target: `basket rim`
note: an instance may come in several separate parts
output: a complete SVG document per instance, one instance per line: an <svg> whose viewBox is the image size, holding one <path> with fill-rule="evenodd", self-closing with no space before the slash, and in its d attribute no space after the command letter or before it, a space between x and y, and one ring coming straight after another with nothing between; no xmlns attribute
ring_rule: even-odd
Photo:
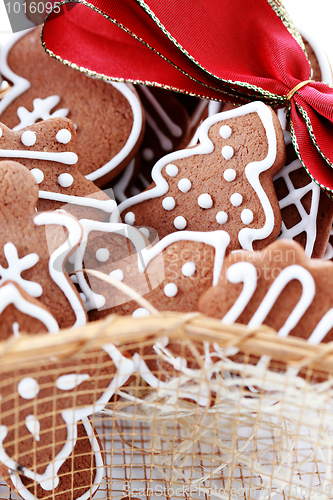
<svg viewBox="0 0 333 500"><path fill-rule="evenodd" d="M73 358L89 348L100 348L104 345L110 343L120 347L138 342L153 341L163 337L179 341L186 339L192 341L205 341L218 344L222 348L237 347L247 355L261 356L265 355L273 356L274 360L300 367L310 366L315 370L319 370L328 374L333 374L333 342L310 345L305 339L291 336L283 338L278 336L273 329L265 325L251 329L245 325L237 323L230 325L224 324L219 320L195 313L160 312L157 314L140 318L134 318L127 316L110 315L105 319L89 323L83 327L71 330L67 329L55 334L27 334L22 332L19 337L12 336L6 341L0 342L0 371L8 371L11 367L24 366L51 359L61 361Z"/></svg>

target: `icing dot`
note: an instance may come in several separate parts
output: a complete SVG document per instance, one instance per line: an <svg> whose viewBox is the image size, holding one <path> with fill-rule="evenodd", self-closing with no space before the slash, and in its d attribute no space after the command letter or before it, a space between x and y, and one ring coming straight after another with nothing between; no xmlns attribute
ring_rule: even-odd
<svg viewBox="0 0 333 500"><path fill-rule="evenodd" d="M124 277L123 271L121 269L117 269L109 273L109 276L113 278L118 281L122 281Z"/></svg>
<svg viewBox="0 0 333 500"><path fill-rule="evenodd" d="M167 297L171 298L176 296L178 292L178 288L176 284L174 283L168 283L164 288L164 292Z"/></svg>
<svg viewBox="0 0 333 500"><path fill-rule="evenodd" d="M234 153L234 151L232 147L230 146L224 146L222 149L222 157L223 155L224 159L229 160L233 157Z"/></svg>
<svg viewBox="0 0 333 500"><path fill-rule="evenodd" d="M181 192L186 193L191 189L191 181L188 179L186 178L182 178L178 183L178 187Z"/></svg>
<svg viewBox="0 0 333 500"><path fill-rule="evenodd" d="M21 141L25 146L29 147L35 144L36 142L36 133L31 131L25 131L21 136Z"/></svg>
<svg viewBox="0 0 333 500"><path fill-rule="evenodd" d="M100 262L105 262L109 259L110 255L110 253L108 249L106 248L99 248L96 252L96 259Z"/></svg>
<svg viewBox="0 0 333 500"><path fill-rule="evenodd" d="M150 235L150 231L147 228L143 227L139 229L148 239Z"/></svg>
<svg viewBox="0 0 333 500"><path fill-rule="evenodd" d="M166 172L169 176L173 177L177 175L178 173L178 168L177 166L172 164L168 164L166 167Z"/></svg>
<svg viewBox="0 0 333 500"><path fill-rule="evenodd" d="M124 219L126 224L133 225L135 221L135 214L132 212L128 212L125 216L125 218Z"/></svg>
<svg viewBox="0 0 333 500"><path fill-rule="evenodd" d="M228 214L226 212L222 211L221 211L216 214L216 220L218 224L222 224L221 225L226 223L228 219Z"/></svg>
<svg viewBox="0 0 333 500"><path fill-rule="evenodd" d="M43 171L37 168L35 168L30 171L30 172L34 177L38 185L39 184L44 180L44 175Z"/></svg>
<svg viewBox="0 0 333 500"><path fill-rule="evenodd" d="M132 313L132 317L135 318L149 316L150 314L148 310L144 308L138 308Z"/></svg>
<svg viewBox="0 0 333 500"><path fill-rule="evenodd" d="M229 182L233 181L236 177L236 171L233 169L226 169L223 175L225 180L228 182Z"/></svg>
<svg viewBox="0 0 333 500"><path fill-rule="evenodd" d="M71 133L69 130L65 129L60 129L56 135L56 140L60 143L64 144L68 144L70 142L71 138Z"/></svg>
<svg viewBox="0 0 333 500"><path fill-rule="evenodd" d="M182 267L182 272L184 276L189 277L193 276L196 270L196 266L194 262L186 262Z"/></svg>
<svg viewBox="0 0 333 500"><path fill-rule="evenodd" d="M213 201L211 197L208 193L203 193L205 194L201 194L198 198L198 203L200 207L204 209L208 209L212 207L213 203Z"/></svg>
<svg viewBox="0 0 333 500"><path fill-rule="evenodd" d="M241 214L241 218L242 222L246 225L250 224L253 220L253 212L249 209L244 209Z"/></svg>
<svg viewBox="0 0 333 500"><path fill-rule="evenodd" d="M66 188L67 187L71 186L73 184L74 180L72 175L68 173L64 173L60 175L59 174L58 181L59 185Z"/></svg>
<svg viewBox="0 0 333 500"><path fill-rule="evenodd" d="M162 205L165 210L172 210L174 209L176 204L174 198L172 197L167 197L163 199L162 204Z"/></svg>
<svg viewBox="0 0 333 500"><path fill-rule="evenodd" d="M75 274L74 274L70 276L71 281L76 284L78 283L78 282L77 278Z"/></svg>
<svg viewBox="0 0 333 500"><path fill-rule="evenodd" d="M79 293L81 299L84 304L86 302L86 298L85 294L81 292L82 293Z"/></svg>
<svg viewBox="0 0 333 500"><path fill-rule="evenodd" d="M153 150L149 148L145 148L142 152L142 155L145 160L148 161L152 160L154 158L154 154Z"/></svg>
<svg viewBox="0 0 333 500"><path fill-rule="evenodd" d="M25 399L33 399L39 392L39 385L37 381L33 378L29 377L26 377L21 380L18 384L18 385L17 389L20 396Z"/></svg>
<svg viewBox="0 0 333 500"><path fill-rule="evenodd" d="M243 199L242 195L238 193L233 193L230 198L230 202L231 202L233 206L237 207L240 206L243 200Z"/></svg>
<svg viewBox="0 0 333 500"><path fill-rule="evenodd" d="M186 227L187 223L186 219L182 216L177 216L174 221L174 225L176 228L177 229L182 230Z"/></svg>
<svg viewBox="0 0 333 500"><path fill-rule="evenodd" d="M227 125L223 125L220 129L220 134L223 139L228 139L230 136L232 132L231 128Z"/></svg>

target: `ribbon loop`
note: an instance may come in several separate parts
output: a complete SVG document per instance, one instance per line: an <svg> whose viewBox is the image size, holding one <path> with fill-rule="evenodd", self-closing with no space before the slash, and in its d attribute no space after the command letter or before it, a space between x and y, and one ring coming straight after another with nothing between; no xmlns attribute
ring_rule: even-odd
<svg viewBox="0 0 333 500"><path fill-rule="evenodd" d="M310 83L314 83L316 81L311 79L309 80L308 80L301 82L294 87L285 97L285 100L287 101L288 105L294 94L303 87Z"/></svg>

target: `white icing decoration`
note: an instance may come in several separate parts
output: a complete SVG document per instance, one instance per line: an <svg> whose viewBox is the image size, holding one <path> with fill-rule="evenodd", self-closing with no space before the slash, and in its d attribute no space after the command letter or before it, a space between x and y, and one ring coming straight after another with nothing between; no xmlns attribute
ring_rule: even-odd
<svg viewBox="0 0 333 500"><path fill-rule="evenodd" d="M4 251L5 257L8 263L8 268L3 268L0 264L0 285L8 281L14 281L27 293L32 297L40 297L43 291L41 286L37 283L23 279L21 276L22 272L33 267L39 260L39 256L35 253L29 254L20 259L18 256L17 250L14 244L9 242L4 245Z"/></svg>
<svg viewBox="0 0 333 500"><path fill-rule="evenodd" d="M173 197L167 197L162 200L162 205L164 209L169 211L174 209L176 204L176 203Z"/></svg>
<svg viewBox="0 0 333 500"><path fill-rule="evenodd" d="M154 151L150 148L146 148L142 151L142 155L145 161L151 161L154 157Z"/></svg>
<svg viewBox="0 0 333 500"><path fill-rule="evenodd" d="M32 399L36 396L38 395L40 388L39 390L39 385L37 381L33 378L31 377L25 377L18 383L17 390L20 396L25 399Z"/></svg>
<svg viewBox="0 0 333 500"><path fill-rule="evenodd" d="M48 311L41 307L26 300L20 293L17 287L10 283L8 283L0 288L0 315L9 304L13 304L17 310L25 314L38 320L45 325L45 326L50 333L55 333L59 331L59 327L57 322L53 316ZM19 325L16 321L13 325L13 333L15 336L19 336Z"/></svg>
<svg viewBox="0 0 333 500"><path fill-rule="evenodd" d="M96 252L96 259L100 262L105 262L109 259L110 255L110 253L108 249L106 248L99 248Z"/></svg>
<svg viewBox="0 0 333 500"><path fill-rule="evenodd" d="M124 275L123 271L121 269L117 269L109 273L109 276L118 281L123 281Z"/></svg>
<svg viewBox="0 0 333 500"><path fill-rule="evenodd" d="M257 101L209 117L199 126L199 143L195 147L174 152L167 155L156 163L152 170L152 178L156 185L151 189L136 195L131 198L126 200L119 205L118 210L111 215L110 222L118 222L120 214L129 208L143 201L153 198L165 195L169 189L169 184L162 174L162 170L166 168L167 174L170 175L168 171L169 165L178 160L202 154L211 154L214 150L214 145L209 138L208 133L211 126L229 119L243 116L253 113L257 113L265 130L268 146L267 156L263 160L250 162L245 168L245 176L258 197L265 215L265 225L259 228L244 228L239 231L238 238L242 249L253 250L253 241L267 238L272 232L275 226L274 213L268 197L260 182L260 174L270 168L274 163L276 158L277 142L271 111L264 103ZM178 172L178 168L174 165L177 170L175 176Z"/></svg>
<svg viewBox="0 0 333 500"><path fill-rule="evenodd" d="M126 190L128 187L133 175L135 164L135 159L133 159L127 166L123 172L121 177L118 182L117 182L113 188L113 191L116 198L118 200L121 202L127 199Z"/></svg>
<svg viewBox="0 0 333 500"><path fill-rule="evenodd" d="M233 157L234 153L234 151L232 147L230 146L224 146L222 149L221 153L223 157L225 160L229 160Z"/></svg>
<svg viewBox="0 0 333 500"><path fill-rule="evenodd" d="M38 441L40 440L39 431L40 433L40 424L37 418L33 415L28 415L25 420L25 423L28 430L35 438L37 442Z"/></svg>
<svg viewBox="0 0 333 500"><path fill-rule="evenodd" d="M221 112L221 108L222 104L223 103L214 101L209 101L208 106L208 116L211 116L220 112Z"/></svg>
<svg viewBox="0 0 333 500"><path fill-rule="evenodd" d="M173 149L173 145L171 140L161 131L156 122L148 112L145 108L145 115L146 121L149 125L156 135L159 141L161 148L165 151L170 151Z"/></svg>
<svg viewBox="0 0 333 500"><path fill-rule="evenodd" d="M236 171L233 169L226 169L223 175L225 180L228 182L232 182L236 177Z"/></svg>
<svg viewBox="0 0 333 500"><path fill-rule="evenodd" d="M125 218L124 219L126 224L133 225L135 221L135 214L132 212L128 212L125 216Z"/></svg>
<svg viewBox="0 0 333 500"><path fill-rule="evenodd" d="M193 276L196 270L196 264L193 262L186 262L182 267L182 274L187 277L189 277Z"/></svg>
<svg viewBox="0 0 333 500"><path fill-rule="evenodd" d="M39 184L44 181L44 175L43 171L37 168L33 168L35 169L30 170L30 172L34 177L38 185Z"/></svg>
<svg viewBox="0 0 333 500"><path fill-rule="evenodd" d="M167 175L169 175L171 177L175 177L178 173L178 168L177 166L170 163L171 164L166 165L166 168L165 168Z"/></svg>
<svg viewBox="0 0 333 500"><path fill-rule="evenodd" d="M21 141L23 144L24 145L28 147L32 146L36 143L37 137L36 138L36 133L32 131L25 131L21 136Z"/></svg>
<svg viewBox="0 0 333 500"><path fill-rule="evenodd" d="M81 292L79 294L82 301L84 304L86 302L86 298L84 294Z"/></svg>
<svg viewBox="0 0 333 500"><path fill-rule="evenodd" d="M139 230L140 230L148 239L150 235L150 231L147 228L143 227L142 226Z"/></svg>
<svg viewBox="0 0 333 500"><path fill-rule="evenodd" d="M140 86L141 90L154 108L159 115L170 132L174 137L181 137L182 133L182 129L178 125L174 123L166 112L156 99L149 89L149 88L145 86Z"/></svg>
<svg viewBox="0 0 333 500"><path fill-rule="evenodd" d="M178 230L182 230L186 227L187 223L186 219L182 216L177 216L174 220L174 225Z"/></svg>
<svg viewBox="0 0 333 500"><path fill-rule="evenodd" d="M213 205L213 201L211 197L208 193L202 193L198 198L198 204L201 208L206 209L208 209L212 207Z"/></svg>
<svg viewBox="0 0 333 500"><path fill-rule="evenodd" d="M58 131L56 135L56 140L60 143L64 144L68 144L71 140L72 136L71 137L71 132L67 129L62 129Z"/></svg>
<svg viewBox="0 0 333 500"><path fill-rule="evenodd" d="M91 195L84 197L76 196L72 195L68 195L60 193L39 190L39 198L56 201L58 201L64 204L73 204L73 205L89 207L98 209L105 212L109 214L113 212L117 207L116 201L112 199L104 200L100 200L90 197Z"/></svg>
<svg viewBox="0 0 333 500"><path fill-rule="evenodd" d="M68 281L66 276L63 271L64 266L68 255L80 243L82 235L82 230L78 221L63 211L59 211L53 212L43 212L34 217L34 223L39 226L45 225L46 237L48 236L48 226L57 225L63 226L67 229L68 235L67 240L50 254L49 265L49 272L52 279L59 287L67 298L76 316L76 320L72 328L75 328L86 324L86 313L79 298ZM51 226L50 231L50 238L52 242L54 233Z"/></svg>
<svg viewBox="0 0 333 500"><path fill-rule="evenodd" d="M56 387L60 390L66 391L71 390L78 386L82 383L90 378L89 374L83 374L71 373L73 374L69 374L61 376L56 380Z"/></svg>
<svg viewBox="0 0 333 500"><path fill-rule="evenodd" d="M132 317L134 318L145 317L150 315L149 311L147 309L143 308L138 308L132 313Z"/></svg>
<svg viewBox="0 0 333 500"><path fill-rule="evenodd" d="M223 211L219 211L216 215L216 219L217 223L222 225L226 223L228 220L228 215L227 213Z"/></svg>
<svg viewBox="0 0 333 500"><path fill-rule="evenodd" d="M27 150L8 150L0 149L0 157L9 158L21 158L42 160L51 161L57 162L69 165L73 165L77 163L78 159L77 155L73 152L54 152Z"/></svg>
<svg viewBox="0 0 333 500"><path fill-rule="evenodd" d="M72 175L68 173L63 173L58 176L58 182L61 187L69 187L73 184L74 180Z"/></svg>
<svg viewBox="0 0 333 500"><path fill-rule="evenodd" d="M19 324L18 322L14 322L12 326L12 329L14 337L19 337L20 335L19 328Z"/></svg>
<svg viewBox="0 0 333 500"><path fill-rule="evenodd" d="M282 222L281 233L280 238L285 238L292 239L296 236L304 232L306 233L306 237L305 252L308 257L312 256L313 251L317 235L317 219L320 197L320 188L316 183L312 181L305 186L297 189L294 186L290 178L291 173L303 167L298 159L296 159L291 164L284 166L280 172L274 177L274 181L282 178L284 181L289 192L284 198L279 201L279 205L281 210L286 207L291 205L295 205L299 214L301 219L300 222L288 229L283 221ZM308 214L302 204L301 200L307 193L311 193L311 202L310 213Z"/></svg>
<svg viewBox="0 0 333 500"><path fill-rule="evenodd" d="M235 193L231 195L230 200L231 204L236 207L240 206L242 203L243 199L242 195L238 193Z"/></svg>
<svg viewBox="0 0 333 500"><path fill-rule="evenodd" d="M191 189L191 181L188 179L186 178L182 178L178 183L178 187L181 192L186 193Z"/></svg>
<svg viewBox="0 0 333 500"><path fill-rule="evenodd" d="M228 139L231 135L232 131L230 127L227 125L223 125L220 129L220 134L223 139Z"/></svg>
<svg viewBox="0 0 333 500"><path fill-rule="evenodd" d="M19 124L12 129L15 131L20 130L26 127L30 126L35 123L39 120L46 120L50 118L59 117L66 117L69 112L68 108L57 109L54 113L51 113L52 109L60 102L60 97L57 95L47 97L46 99L36 98L33 101L33 112L28 111L25 107L21 106L17 109L17 114L20 120Z"/></svg>
<svg viewBox="0 0 333 500"><path fill-rule="evenodd" d="M167 297L172 298L176 296L178 292L178 288L176 284L174 283L169 283L165 285L164 289L164 293Z"/></svg>
<svg viewBox="0 0 333 500"><path fill-rule="evenodd" d="M249 209L244 209L241 214L241 218L242 222L246 225L250 224L253 220L253 212Z"/></svg>

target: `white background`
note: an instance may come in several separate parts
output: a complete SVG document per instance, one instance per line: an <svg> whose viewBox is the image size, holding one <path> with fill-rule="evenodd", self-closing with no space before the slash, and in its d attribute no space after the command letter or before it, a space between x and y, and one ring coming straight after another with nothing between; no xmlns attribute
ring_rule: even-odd
<svg viewBox="0 0 333 500"><path fill-rule="evenodd" d="M304 26L317 40L325 51L333 68L333 0L284 0L284 4L294 21ZM11 33L10 25L5 8L4 4L6 0L0 0L0 45L3 44Z"/></svg>

